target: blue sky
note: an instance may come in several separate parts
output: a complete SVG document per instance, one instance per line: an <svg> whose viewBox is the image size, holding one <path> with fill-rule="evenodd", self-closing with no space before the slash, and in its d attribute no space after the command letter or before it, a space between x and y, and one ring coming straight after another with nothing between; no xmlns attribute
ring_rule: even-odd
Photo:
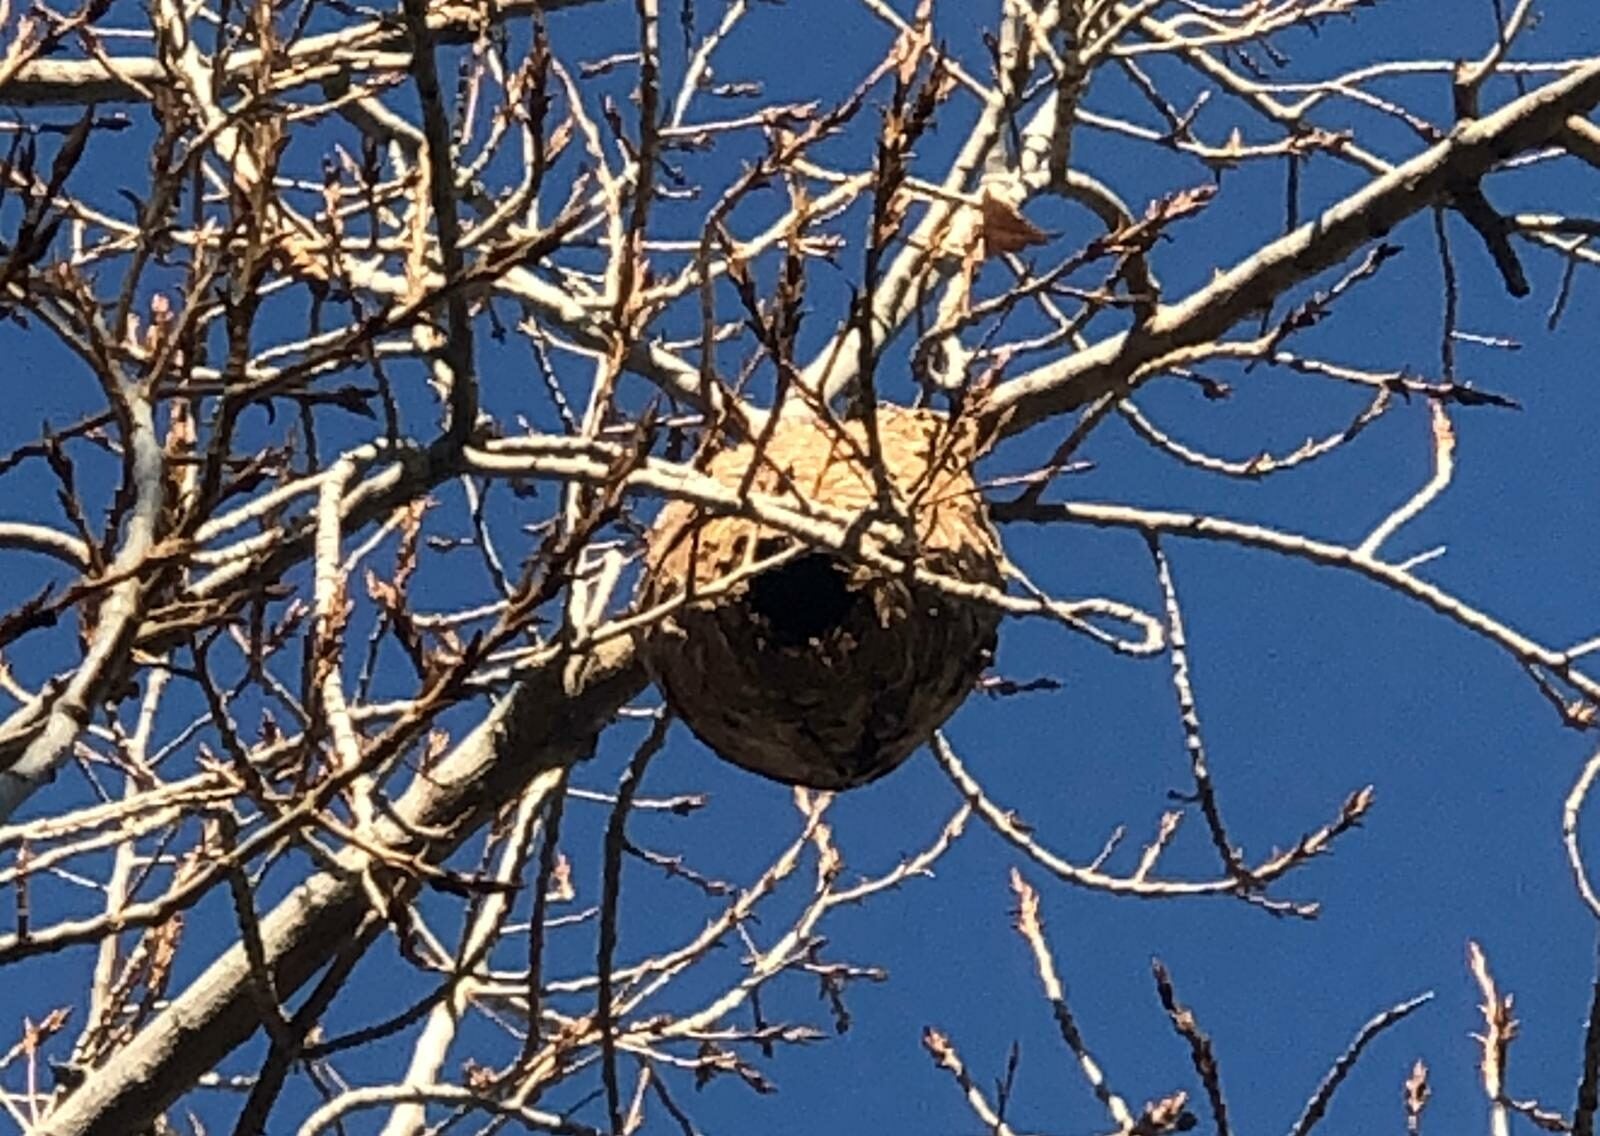
<svg viewBox="0 0 1600 1136"><path fill-rule="evenodd" d="M1316 921L1279 919L1232 899L1145 901L1077 891L1026 862L1079 1024L1113 1086L1135 1105L1184 1087L1209 1128L1184 1045L1168 1028L1148 973L1159 956L1215 1044L1237 1132L1287 1131L1326 1068L1373 1013L1427 990L1435 1000L1377 1041L1337 1097L1323 1132L1400 1128L1400 1085L1418 1056L1434 1071L1425 1130L1468 1131L1486 1122L1476 1071L1477 994L1465 967L1468 940L1481 942L1524 1027L1511 1052L1509 1092L1570 1111L1596 954L1594 919L1579 902L1560 848L1560 806L1595 741L1563 727L1517 664L1491 644L1368 581L1261 552L1172 541L1167 544L1187 623L1201 717L1224 815L1252 861L1330 820L1346 793L1372 783L1377 803L1364 825L1272 893L1322 905ZM1013 852L976 823L929 878L829 918L827 958L888 969L888 982L852 984L850 1032L760 1063L780 1089L762 1098L727 1077L699 1093L680 1081L674 1091L708 1133L976 1134L981 1127L918 1041L925 1025L945 1031L987 1089L1016 1041L1022 1057L1010 1119L1017 1131L1082 1136L1111 1129L1059 1041L1024 944L1011 927ZM1470 228L1450 221L1465 331L1516 339L1518 351L1458 345L1460 377L1518 400L1521 410L1459 409L1456 477L1445 495L1387 546L1396 559L1445 546L1419 573L1543 642L1559 648L1600 634L1600 479L1592 452L1600 421L1592 374L1600 299L1582 270L1556 330L1545 327L1564 265L1524 245L1532 297L1511 301ZM1009 678L1053 677L1062 689L996 701L975 695L949 726L950 741L997 801L1018 809L1050 848L1088 862L1119 824L1130 833L1112 866L1126 867L1189 778L1165 660L1120 658L1053 625L1008 623L996 669ZM1063 498L1199 510L1353 544L1430 474L1428 409L1420 401L1398 407L1332 459L1258 483L1217 480L1153 452L1113 420L1079 454L1095 468L1058 483ZM747 882L796 831L788 791L718 763L680 726L646 778L650 795L706 791L712 802L692 819L643 814L629 828L639 844L677 854L710 876ZM1182 383L1156 384L1139 398L1144 410L1181 439L1240 459L1344 426L1365 399L1294 374L1212 365L1236 393L1218 404ZM1438 375L1442 298L1432 221L1423 215L1389 235L1404 251L1296 345L1348 363ZM761 78L770 98L839 98L890 41L858 3L759 4L720 58L719 79ZM1445 60L1481 53L1494 35L1490 2L1403 0L1280 39L1297 77L1319 78L1374 59L1414 54ZM926 754L878 784L843 796L831 813L847 872L879 873L934 838L959 798ZM1214 204L1154 253L1170 299L1184 295L1282 229L1283 169L1229 171ZM1159 603L1147 553L1136 535L1011 526L1007 551L1051 593ZM12 360L0 450L95 403L93 383L31 329L0 332ZM718 910L692 888L630 862L621 919L625 958L666 948ZM1136 205L1211 179L1197 163L1084 130L1074 160ZM1599 174L1570 162L1494 177L1487 190L1503 211L1586 211ZM23 964L0 990L0 1031L56 1005L89 965L82 951ZM1512 57L1551 61L1600 52L1600 22L1580 4L1552 0ZM329 1025L336 1031L394 1012L410 972L386 943L363 966ZM564 12L550 24L554 49L571 62L621 49L633 34L620 5ZM553 425L518 345L482 346L488 404ZM585 903L596 895L603 808L574 802L564 839ZM857 254L816 273L803 345L815 350L841 316ZM1395 161L1420 148L1415 137L1374 115L1334 106L1317 123L1358 129L1369 148ZM936 25L955 53L980 72L988 7L942 5ZM830 1024L813 982L790 976L765 997L767 1017ZM47 479L19 468L0 499L0 519L50 516ZM1024 435L987 461L988 477L1025 471L1067 428L1057 422ZM179 974L191 976L229 931L224 899L200 908ZM577 778L588 788L612 786L641 732L621 724ZM1360 184L1350 169L1316 158L1304 172L1306 214ZM1432 73L1382 88L1437 121L1449 108L1448 76ZM972 110L955 103L918 155L920 173L935 174L961 140ZM1172 873L1214 873L1203 824L1191 815L1164 865ZM1236 120L1250 139L1274 137L1264 123L1217 98L1197 123L1213 139ZM395 1078L404 1049L394 1044L340 1066L353 1081ZM731 949L661 1004L683 1006L737 972ZM1086 99L1090 110L1141 116L1132 90L1109 75ZM440 606L470 592L444 558L427 571L425 601ZM587 966L593 943L585 930L551 942L554 972ZM9 606L46 576L20 558L0 569L0 594ZM1029 215L1067 238L1095 231L1084 215L1044 202ZM810 868L751 933L764 943L803 895ZM450 1064L503 1043L481 1019L464 1032ZM53 668L67 640L15 659L35 683ZM92 153L82 176L112 184L122 169L109 147ZM82 799L69 770L28 815ZM194 1098L213 1131L231 1124L232 1098ZM276 1113L288 1132L314 1096L301 1084ZM861 126L835 143L838 161L870 153ZM493 516L513 533L518 505L502 497ZM668 28L668 81L682 65L675 28ZM242 1071L263 1053L258 1040L228 1064ZM1491 105L1516 93L1503 78L1486 93ZM281 893L292 872L269 875L263 896ZM663 207L664 226L702 206ZM730 152L691 159L701 167L737 160ZM701 3L701 32L719 13Z"/></svg>

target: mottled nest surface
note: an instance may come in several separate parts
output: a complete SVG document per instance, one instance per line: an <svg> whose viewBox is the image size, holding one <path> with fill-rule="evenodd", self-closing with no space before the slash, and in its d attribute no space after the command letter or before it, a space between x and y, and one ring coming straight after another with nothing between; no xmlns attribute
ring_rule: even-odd
<svg viewBox="0 0 1600 1136"><path fill-rule="evenodd" d="M744 518L708 515L688 502L668 503L652 530L641 598L647 605L708 591L674 613L647 646L649 665L673 709L712 750L730 762L778 781L834 791L865 784L897 768L961 704L994 654L999 611L820 551L807 551L728 587L717 587L732 572L801 545L794 537ZM973 478L971 429L934 412L885 407L878 410L878 436L898 507L913 522L917 565L964 582L1001 585L999 545ZM864 426L823 423L809 417L783 420L766 445L749 488L800 508L802 501L820 502L858 516L877 502ZM724 486L740 486L753 460L754 446L747 444L718 453L706 471Z"/></svg>

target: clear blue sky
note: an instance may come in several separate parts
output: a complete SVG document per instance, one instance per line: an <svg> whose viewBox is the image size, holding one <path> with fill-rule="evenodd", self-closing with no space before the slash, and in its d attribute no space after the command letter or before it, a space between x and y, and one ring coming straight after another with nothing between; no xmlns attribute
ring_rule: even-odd
<svg viewBox="0 0 1600 1136"><path fill-rule="evenodd" d="M1480 940L1525 1025L1511 1056L1510 1093L1570 1111L1595 955L1595 922L1578 901L1560 850L1560 805L1595 741L1564 728L1516 663L1488 643L1372 583L1264 553L1173 542L1168 546L1185 610L1204 731L1225 816L1251 861L1330 820L1346 793L1371 782L1378 803L1363 827L1272 893L1323 905L1316 922L1276 918L1231 899L1148 902L1076 891L1027 863L1078 1021L1113 1085L1135 1105L1183 1087L1209 1127L1183 1043L1170 1032L1148 974L1158 955L1215 1043L1237 1132L1286 1131L1328 1066L1373 1013L1426 990L1434 1002L1378 1040L1337 1098L1323 1132L1400 1130L1400 1086L1417 1056L1433 1068L1434 1097L1424 1127L1438 1134L1482 1127L1486 1110L1476 1075L1477 994L1464 966L1468 939ZM1084 1136L1111 1128L1059 1041L1012 917L1011 851L976 824L936 873L826 923L828 959L888 968L890 982L851 986L852 1030L763 1065L781 1091L759 1098L728 1077L699 1094L681 1083L676 1094L710 1133L974 1135L980 1126L918 1040L927 1024L944 1030L987 1090L1015 1040L1023 1054L1011 1122L1019 1131ZM1446 546L1421 574L1549 645L1565 646L1600 634L1600 479L1592 448L1600 423L1593 368L1600 297L1583 271L1557 331L1544 328L1564 268L1551 255L1524 248L1533 296L1509 300L1472 231L1451 221L1465 330L1519 340L1517 352L1459 346L1460 376L1517 399L1522 410L1458 410L1458 470L1448 493L1388 546L1397 557ZM1009 678L1055 677L1063 689L993 702L976 695L949 726L950 740L998 801L1018 808L1048 846L1087 862L1119 823L1130 833L1115 865L1126 867L1188 776L1165 660L1125 660L1047 624L1008 623L997 669ZM1429 476L1428 408L1401 405L1334 459L1257 484L1212 479L1150 451L1113 421L1082 450L1096 468L1057 490L1076 499L1205 510L1353 543ZM713 803L694 820L642 815L630 830L641 844L683 855L706 874L746 883L795 830L788 791L719 764L680 726L646 781L651 795L708 790ZM1287 449L1346 424L1363 397L1288 374L1214 367L1236 393L1218 404L1179 384L1151 388L1140 405L1182 439L1234 457ZM719 64L719 79L762 79L770 97L838 99L889 41L859 3L813 0L756 9ZM1350 363L1438 373L1441 283L1431 221L1422 216L1390 235L1405 251L1298 344ZM1295 77L1314 78L1381 57L1477 55L1493 37L1490 0L1397 0L1320 31L1283 36ZM879 873L935 836L958 797L926 756L834 806L835 831L849 871ZM1282 227L1282 168L1228 174L1216 203L1154 254L1170 298L1183 295ZM1008 551L1054 594L1158 602L1147 555L1137 536L1012 528ZM0 331L12 359L0 450L98 400L91 382L32 331ZM716 910L692 889L629 863L622 921L624 958L665 948ZM1200 166L1084 131L1074 161L1136 204L1209 180ZM0 981L0 1042L84 977L82 953L31 962ZM1487 188L1502 210L1585 209L1600 173L1572 165L1493 178ZM1513 55L1542 61L1600 52L1600 21L1581 4L1553 0ZM552 18L553 47L571 62L628 46L628 6L606 3ZM375 950L333 1018L334 1031L393 1013L403 968L388 943ZM525 354L484 345L490 404L551 424L524 370L492 374ZM566 839L584 896L596 895L602 809L574 803ZM814 349L838 317L859 258L851 249L838 272L818 272L804 344ZM996 5L945 5L937 27L969 67L984 69L978 31ZM1397 160L1421 145L1391 124L1337 106L1318 124L1359 127L1372 150ZM767 1017L830 1024L813 984L790 977L765 997ZM191 976L229 931L226 904L202 907L179 972ZM0 501L0 518L49 515L44 479L20 470ZM612 785L639 733L619 726L579 780L591 788ZM1448 77L1436 74L1383 88L1439 121L1449 108ZM1203 824L1192 816L1165 864L1168 872L1214 872ZM1351 171L1319 158L1305 172L1307 211L1357 184ZM1055 442L1059 423L1001 450L984 472L1019 473ZM970 110L956 106L919 156L927 175L961 142ZM353 1081L396 1079L403 1049L393 1046L342 1066ZM1235 119L1252 139L1274 137L1264 124L1215 100L1198 123L1214 139ZM9 606L46 577L20 560L0 570L0 597ZM1092 88L1088 108L1148 118L1125 85ZM1048 204L1029 211L1045 227L1092 235L1085 216ZM591 939L553 944L556 973L590 963ZM234 1100L214 1097L200 1109L214 1132L231 1124ZM28 814L77 798L70 771ZM279 1104L285 1126L314 1098L300 1087ZM43 653L17 662L35 682L60 660ZM466 1031L449 1068L491 1033L481 1023ZM779 930L787 896L753 933L763 943ZM100 151L87 176L116 180L115 155ZM833 152L865 156L869 139L857 130ZM668 25L669 81L682 65L676 28ZM438 603L455 594L443 568L430 585ZM711 988L690 982L664 1009ZM253 1070L259 1041L229 1066ZM720 13L702 2L701 31ZM1515 93L1500 79L1489 101Z"/></svg>

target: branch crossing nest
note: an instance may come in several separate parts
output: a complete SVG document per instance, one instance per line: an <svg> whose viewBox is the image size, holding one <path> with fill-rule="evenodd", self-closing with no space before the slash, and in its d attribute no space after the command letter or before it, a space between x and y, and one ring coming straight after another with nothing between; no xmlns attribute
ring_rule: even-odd
<svg viewBox="0 0 1600 1136"><path fill-rule="evenodd" d="M641 599L648 606L691 594L647 643L646 658L670 705L701 740L723 759L777 781L836 791L869 783L896 768L961 705L994 654L999 611L900 575L891 576L746 517L713 515L686 501L666 505L650 534ZM931 411L887 407L878 410L877 431L904 539L894 555L961 582L1001 586L1000 547L970 468L977 450L972 425ZM815 502L862 518L879 500L863 423L835 424L808 417L783 418L765 446L748 488L802 511ZM706 472L729 488L743 484L757 449L748 442L715 455ZM780 563L725 586L729 574L787 553ZM866 538L888 551L880 521Z"/></svg>

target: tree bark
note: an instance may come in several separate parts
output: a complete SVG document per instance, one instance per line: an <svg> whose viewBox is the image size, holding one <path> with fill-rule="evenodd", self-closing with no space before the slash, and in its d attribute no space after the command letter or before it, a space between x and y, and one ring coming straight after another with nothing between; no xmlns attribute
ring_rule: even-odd
<svg viewBox="0 0 1600 1136"><path fill-rule="evenodd" d="M523 789L540 781L545 792L560 782L560 772L591 753L598 736L621 705L641 690L646 679L630 642L615 640L580 658L559 658L525 679L489 713L486 719L429 773L419 776L395 804L403 825L384 821L379 836L400 855L415 854L432 864L443 860ZM223 954L140 1033L62 1102L32 1136L121 1136L140 1131L262 1025L262 1012L243 944L234 946ZM260 922L265 954L279 996L287 998L355 939L359 928L373 913L361 878L367 856L350 848L340 856L345 873L321 872L310 877Z"/></svg>

